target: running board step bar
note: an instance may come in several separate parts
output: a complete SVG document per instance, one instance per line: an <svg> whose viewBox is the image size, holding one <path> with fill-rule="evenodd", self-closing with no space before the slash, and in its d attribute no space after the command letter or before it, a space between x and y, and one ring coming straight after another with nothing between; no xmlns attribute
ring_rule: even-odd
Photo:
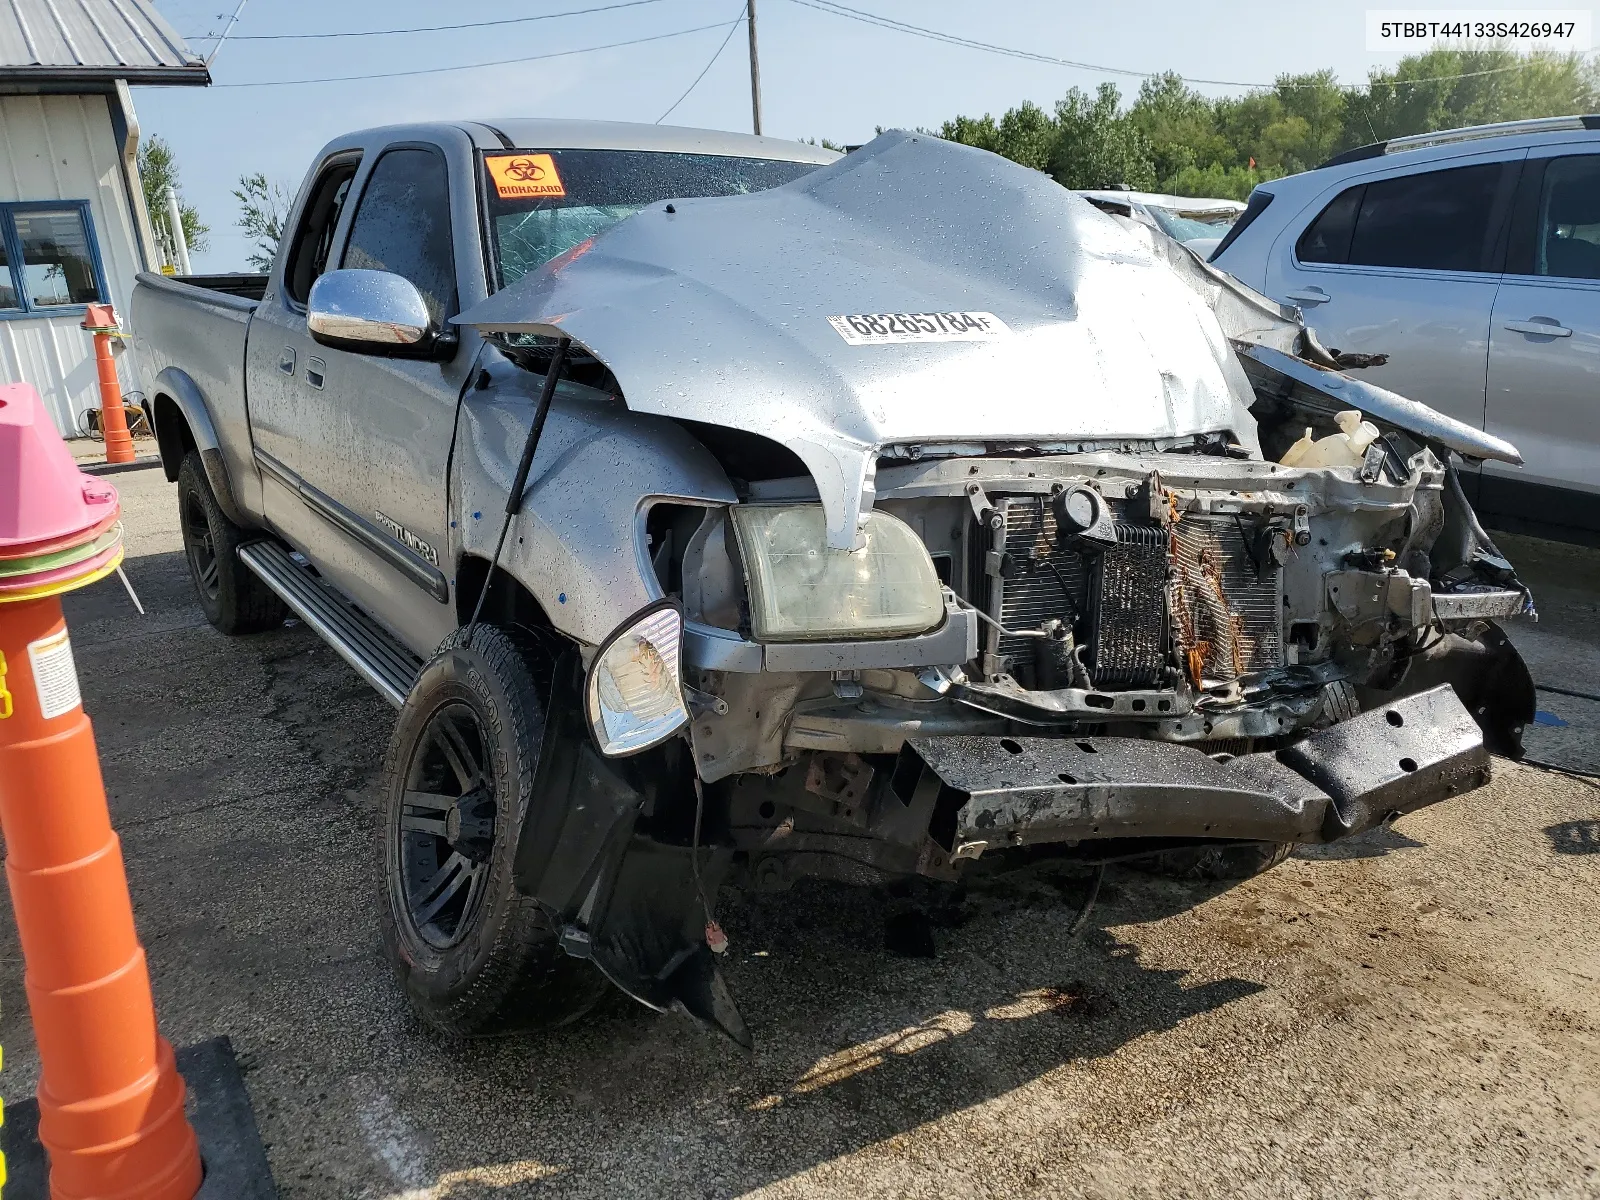
<svg viewBox="0 0 1600 1200"><path fill-rule="evenodd" d="M286 603L289 608L343 658L394 707L400 707L420 672L421 662L386 631L348 603L279 544L269 541L258 541L239 547L238 558Z"/></svg>

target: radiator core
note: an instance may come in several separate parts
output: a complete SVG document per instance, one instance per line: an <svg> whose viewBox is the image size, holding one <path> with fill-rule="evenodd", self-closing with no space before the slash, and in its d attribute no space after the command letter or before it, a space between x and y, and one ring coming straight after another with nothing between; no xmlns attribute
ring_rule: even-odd
<svg viewBox="0 0 1600 1200"><path fill-rule="evenodd" d="M1000 593L1000 623L1012 630L1031 630L1054 618L1071 625L1080 644L1088 646L1094 686L1110 690L1163 686L1164 666L1175 656L1193 682L1215 682L1282 664L1281 568L1271 561L1259 570L1250 553L1251 522L1231 516L1186 515L1169 528L1118 523L1119 544L1103 553L1085 556L1057 544L1055 517L1047 496L993 497L1005 519L1004 578L987 580ZM994 633L987 640L1002 669L1032 687L1033 639ZM1114 498L1109 506L1120 518L1126 503Z"/></svg>

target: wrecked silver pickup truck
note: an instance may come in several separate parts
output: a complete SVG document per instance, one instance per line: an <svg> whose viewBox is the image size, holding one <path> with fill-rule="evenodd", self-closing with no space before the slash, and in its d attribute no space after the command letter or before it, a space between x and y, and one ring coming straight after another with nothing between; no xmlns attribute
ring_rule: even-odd
<svg viewBox="0 0 1600 1200"><path fill-rule="evenodd" d="M263 627L291 607L401 709L384 772L387 947L420 1014L459 1034L581 1014L607 979L655 1009L679 1006L750 1041L716 966L718 887L958 878L967 861L1033 846L1091 864L1153 856L1175 868L1241 875L1485 783L1492 752L1515 756L1534 701L1529 675L1494 620L1531 612L1530 596L1472 515L1456 476L1457 458L1518 461L1513 447L1351 375L1297 320L1152 231L1131 231L1032 170L924 135L890 133L844 158L723 134L514 122L374 131L330 145L303 189L284 254L254 301L144 276L134 300L165 463L180 487L186 545L206 611L230 633ZM206 320L244 330L245 396L207 395L191 364L230 386L214 359L187 363ZM434 183L385 184L383 163L420 150L438 159ZM373 203L389 205L384 231L362 226ZM312 392L287 394L300 357Z"/></svg>

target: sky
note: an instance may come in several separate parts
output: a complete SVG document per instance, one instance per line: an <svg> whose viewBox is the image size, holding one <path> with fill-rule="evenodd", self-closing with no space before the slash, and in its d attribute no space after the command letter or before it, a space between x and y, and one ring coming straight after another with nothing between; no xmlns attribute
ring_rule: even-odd
<svg viewBox="0 0 1600 1200"><path fill-rule="evenodd" d="M167 139L179 159L183 194L211 227L209 252L193 256L197 272L243 270L251 246L237 227L239 205L231 194L242 174L260 171L294 192L317 150L340 132L403 121L520 117L587 118L655 122L712 63L667 123L740 131L751 129L750 80L742 0L654 0L599 12L481 28L372 37L271 40L267 35L336 33L502 20L617 4L621 0L319 0L250 0L212 63L212 88L135 88L134 100L144 134ZM1342 0L1287 4L1279 0L1242 0L1226 8L1167 0L1088 4L1046 0L841 0L853 9L960 37L1136 73L1175 70L1186 77L1264 85L1281 73L1332 68L1342 82L1361 83L1370 69L1399 57L1365 50L1364 5ZM808 0L756 0L765 134L855 144L870 140L876 127L935 127L956 114L1000 113L1029 99L1048 108L1073 85L1091 89L1109 79L1131 100L1140 79L1032 61L942 43L822 11ZM238 0L155 0L157 8L198 53L209 54ZM488 63L503 65L360 81L281 84L287 81ZM597 52L504 62L672 34ZM1205 86L1210 94L1239 92L1237 87Z"/></svg>

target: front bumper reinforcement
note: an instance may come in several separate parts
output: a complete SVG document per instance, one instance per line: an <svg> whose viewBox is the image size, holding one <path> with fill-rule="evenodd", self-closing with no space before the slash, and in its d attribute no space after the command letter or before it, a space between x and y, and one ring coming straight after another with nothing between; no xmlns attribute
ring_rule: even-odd
<svg viewBox="0 0 1600 1200"><path fill-rule="evenodd" d="M958 859L1009 846L1119 838L1208 838L1279 842L1329 842L1484 784L1490 778L1490 762L1480 729L1447 684L1376 707L1284 749L1217 761L1195 747L1156 741L1109 737L1062 739L959 736L910 740L894 775L902 801L937 786L932 833Z"/></svg>

